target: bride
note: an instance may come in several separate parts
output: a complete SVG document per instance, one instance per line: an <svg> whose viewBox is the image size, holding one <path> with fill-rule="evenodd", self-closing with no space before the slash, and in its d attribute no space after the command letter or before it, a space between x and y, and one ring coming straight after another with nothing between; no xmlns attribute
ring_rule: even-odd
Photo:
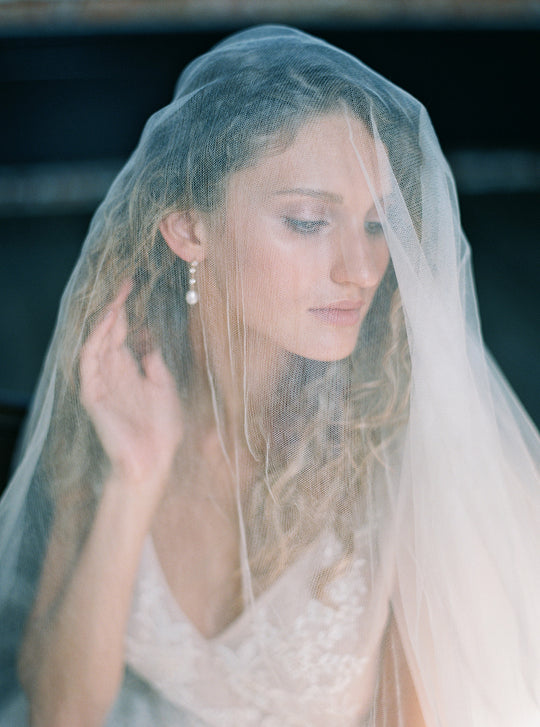
<svg viewBox="0 0 540 727"><path fill-rule="evenodd" d="M540 718L537 435L482 345L467 246L461 232L453 182L423 106L344 52L293 29L266 25L236 34L188 66L180 78L173 102L150 119L139 145L97 212L64 298L15 476L2 503L0 541L3 650L16 655L19 686L8 677L0 723L14 725L206 725L533 726Z"/></svg>

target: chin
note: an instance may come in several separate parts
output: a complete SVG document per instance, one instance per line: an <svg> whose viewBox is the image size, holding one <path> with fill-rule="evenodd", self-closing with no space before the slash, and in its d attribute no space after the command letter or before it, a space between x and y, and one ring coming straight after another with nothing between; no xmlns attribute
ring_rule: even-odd
<svg viewBox="0 0 540 727"><path fill-rule="evenodd" d="M346 346L342 345L338 346L330 344L326 345L311 346L307 346L302 350L297 349L290 352L301 357L315 361L331 363L341 361L350 357L355 350L357 339L355 338L354 342Z"/></svg>
<svg viewBox="0 0 540 727"><path fill-rule="evenodd" d="M318 346L319 351L318 359L330 362L335 362L349 358L353 353L357 345L359 332L359 328L353 333L355 334L345 337L338 337L338 340L331 340Z"/></svg>
<svg viewBox="0 0 540 727"><path fill-rule="evenodd" d="M319 330L309 337L307 331L304 337L299 336L294 332L274 338L264 337L258 334L260 342L264 340L275 348L275 352L287 353L304 359L324 363L337 362L349 358L356 348L360 326L353 332L349 331L348 335L340 335L336 336L328 335L327 331L322 337ZM254 344L254 351L258 350Z"/></svg>
<svg viewBox="0 0 540 727"><path fill-rule="evenodd" d="M304 358L309 358L312 360L320 362L331 363L346 360L352 354L352 350L346 354L340 355L321 355L306 357Z"/></svg>

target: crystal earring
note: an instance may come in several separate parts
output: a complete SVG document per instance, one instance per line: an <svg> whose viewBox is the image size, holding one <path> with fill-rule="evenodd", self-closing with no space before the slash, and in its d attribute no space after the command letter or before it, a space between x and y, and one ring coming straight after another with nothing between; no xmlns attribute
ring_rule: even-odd
<svg viewBox="0 0 540 727"><path fill-rule="evenodd" d="M185 297L186 301L189 305L195 305L199 299L199 295L196 289L196 273L198 262L196 261L192 261L189 266L189 288L187 292Z"/></svg>

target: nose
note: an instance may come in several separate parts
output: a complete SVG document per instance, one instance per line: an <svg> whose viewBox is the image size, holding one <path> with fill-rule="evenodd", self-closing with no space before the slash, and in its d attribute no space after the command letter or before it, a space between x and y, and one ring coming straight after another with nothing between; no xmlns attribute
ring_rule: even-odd
<svg viewBox="0 0 540 727"><path fill-rule="evenodd" d="M362 288L372 288L378 285L386 269L389 259L389 254L385 239L382 233L377 236L370 235L365 231L363 226L351 225L349 229L343 231L339 238L334 240L330 276L333 282L342 285L350 284Z"/></svg>

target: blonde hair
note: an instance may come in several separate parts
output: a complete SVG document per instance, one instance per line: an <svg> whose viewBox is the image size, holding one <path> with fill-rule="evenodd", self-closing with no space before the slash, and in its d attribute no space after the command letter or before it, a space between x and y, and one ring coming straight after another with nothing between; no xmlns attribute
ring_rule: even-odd
<svg viewBox="0 0 540 727"><path fill-rule="evenodd" d="M318 597L323 597L326 586L350 564L354 548L354 536L361 530L369 515L374 516L371 488L377 468L388 466L388 455L394 447L408 416L410 358L399 293L396 288L391 294L386 328L372 341L369 335L361 336L357 351L350 359L329 365L305 387L296 409L304 408L304 416L297 417L292 431L284 435L295 444L273 454L280 463L249 489L245 517L252 572L258 593L264 590L325 531L332 531L341 545L341 552L335 562L319 573L313 586ZM388 294L394 277L390 269L381 285L380 295ZM378 328L385 326L379 319Z"/></svg>
<svg viewBox="0 0 540 727"><path fill-rule="evenodd" d="M59 360L56 398L51 428L42 462L47 476L52 478L53 499L62 503L63 518L93 512L108 465L95 431L79 400L79 356L86 339L126 278L134 281L129 300L129 345L137 358L151 347L159 347L176 380L180 396L186 396L193 379L184 296L187 285L187 266L168 248L157 226L170 211L195 209L213 212L220 210L228 177L262 153L288 145L305 119L347 106L370 128L375 100L320 62L317 69L305 67L303 75L283 63L278 72L270 67L255 79L252 96L259 102L264 87L268 103L252 105L233 86L242 82L242 72L256 75L252 67L233 73L233 81L224 74L226 87L211 83L186 104L170 105L150 121L137 151L111 189L91 228L82 255L68 288L51 354ZM344 558L329 570L322 582L335 576L352 552L352 536L361 518L362 502L378 462L383 460L407 416L409 369L408 347L397 285L391 264L377 293L377 313L382 302L386 315L371 322L369 311L356 350L349 360L317 367L306 374L306 362L298 361L296 417L287 417L285 411L270 412L271 434L266 466L244 502L249 554L258 589L263 590L327 527L331 526L343 545ZM396 149L387 152L399 154L408 195L416 195L414 178L407 170L418 163L416 145L409 125L405 123L403 139ZM379 134L397 121L383 103L379 112ZM201 130L202 118L219 100L219 114ZM170 330L178 331L176 341L163 334ZM82 542L85 529L78 528L77 533ZM232 94L236 101L224 109ZM402 162L413 149L409 163Z"/></svg>

